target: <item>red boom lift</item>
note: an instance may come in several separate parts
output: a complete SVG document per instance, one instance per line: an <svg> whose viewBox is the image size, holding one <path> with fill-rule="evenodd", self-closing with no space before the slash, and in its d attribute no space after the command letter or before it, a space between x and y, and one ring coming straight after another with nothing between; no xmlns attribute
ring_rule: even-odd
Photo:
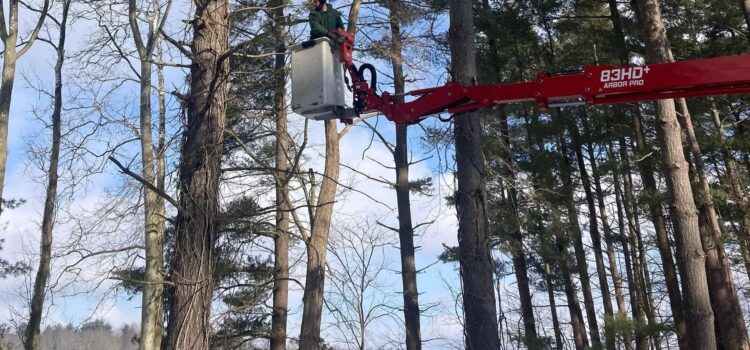
<svg viewBox="0 0 750 350"><path fill-rule="evenodd" d="M467 85L452 82L443 86L411 91L406 95L418 97L413 101L397 103L391 94L384 92L379 96L376 92L376 75L374 67L365 63L358 69L352 62L354 36L342 29L337 29L339 59L352 78L351 87L354 99L354 112L356 116L371 112L380 112L389 120L397 124L415 124L430 115L445 112L452 114L468 112L514 102L534 101L541 110L561 106L610 104L684 97L750 93L750 55L733 56L637 66L586 66L583 71L560 75L538 74L535 81L505 84ZM364 77L364 70L369 70L373 81L370 85Z"/></svg>

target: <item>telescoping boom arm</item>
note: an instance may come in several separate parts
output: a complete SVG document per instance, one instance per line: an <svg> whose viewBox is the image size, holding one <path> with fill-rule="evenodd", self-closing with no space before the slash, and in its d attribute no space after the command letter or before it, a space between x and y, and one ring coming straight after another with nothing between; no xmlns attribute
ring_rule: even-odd
<svg viewBox="0 0 750 350"><path fill-rule="evenodd" d="M369 68L374 79L374 68L370 65L363 65L358 70L352 62L353 36L341 29L340 33L339 58L352 78L352 87L355 115L372 112L380 112L396 124L413 124L430 115L445 112L453 114L473 111L508 103L534 101L541 110L559 106L612 104L674 98L731 94L750 93L750 55L733 56L637 66L588 66L579 72L556 75L539 73L535 81L505 84L469 85L450 83L443 86L413 91L406 94L417 98L408 102L398 103L394 95L384 92L380 95L375 92L375 83L367 84L363 72Z"/></svg>

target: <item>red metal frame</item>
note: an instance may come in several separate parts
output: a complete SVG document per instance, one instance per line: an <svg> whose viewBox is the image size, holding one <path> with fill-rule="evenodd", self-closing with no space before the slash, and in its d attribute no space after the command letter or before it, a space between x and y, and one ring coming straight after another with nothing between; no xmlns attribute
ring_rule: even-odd
<svg viewBox="0 0 750 350"><path fill-rule="evenodd" d="M582 72L559 75L540 73L535 81L505 84L481 85L464 85L457 83L449 83L443 86L413 91L406 94L418 98L404 103L397 103L393 96L387 92L378 95L357 70L352 62L353 36L340 29L340 58L352 78L352 87L356 115L371 112L380 112L396 124L415 124L427 116L443 112L454 114L468 112L508 103L533 101L542 111L554 106L611 104L684 97L750 93L750 55L733 56L637 66L586 66Z"/></svg>

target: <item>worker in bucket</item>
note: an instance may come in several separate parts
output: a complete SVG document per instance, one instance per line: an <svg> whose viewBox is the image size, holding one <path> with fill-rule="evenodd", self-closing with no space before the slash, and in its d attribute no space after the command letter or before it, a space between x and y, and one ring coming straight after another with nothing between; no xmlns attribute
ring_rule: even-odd
<svg viewBox="0 0 750 350"><path fill-rule="evenodd" d="M312 11L310 12L309 19L311 30L311 39L315 39L328 36L335 40L337 36L334 31L338 28L344 28L344 27L340 12L334 9L328 4L326 0L313 0L311 3Z"/></svg>

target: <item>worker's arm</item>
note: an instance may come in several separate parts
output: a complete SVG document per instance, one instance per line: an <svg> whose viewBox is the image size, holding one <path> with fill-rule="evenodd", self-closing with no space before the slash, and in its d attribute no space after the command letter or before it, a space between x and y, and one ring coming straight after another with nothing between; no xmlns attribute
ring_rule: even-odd
<svg viewBox="0 0 750 350"><path fill-rule="evenodd" d="M311 29L311 37L316 38L325 36L329 32L320 23L320 14L316 11L312 11L309 16L309 20Z"/></svg>

